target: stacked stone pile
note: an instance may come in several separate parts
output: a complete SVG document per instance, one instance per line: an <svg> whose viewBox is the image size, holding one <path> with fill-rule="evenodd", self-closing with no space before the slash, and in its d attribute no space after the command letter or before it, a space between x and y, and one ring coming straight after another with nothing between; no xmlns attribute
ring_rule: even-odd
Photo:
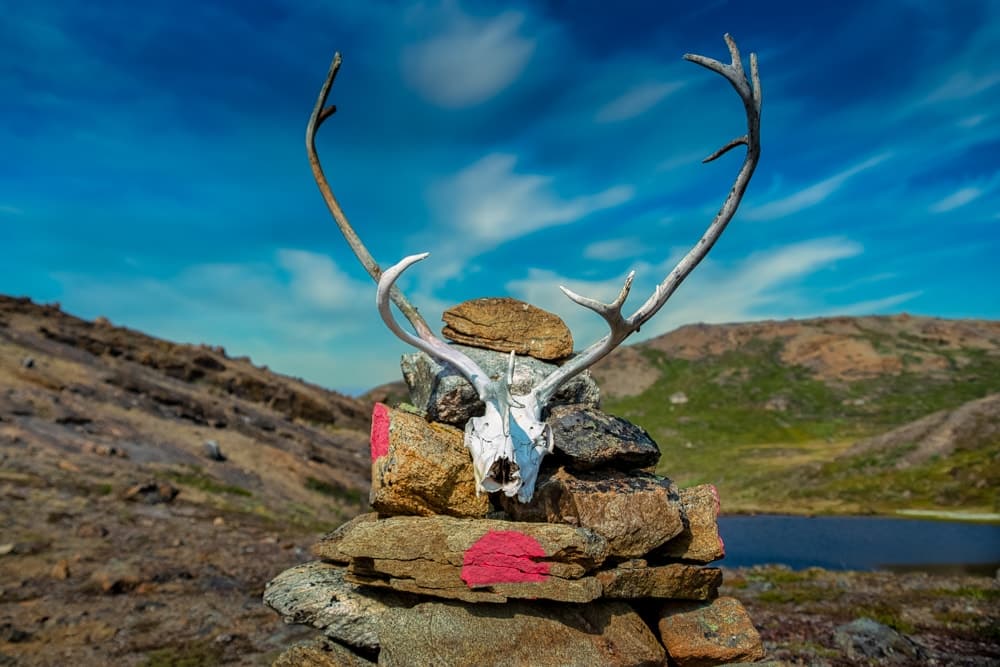
<svg viewBox="0 0 1000 667"><path fill-rule="evenodd" d="M403 368L415 408L375 407L372 423L372 512L355 518L323 538L312 550L318 560L286 570L268 585L264 600L289 622L309 624L322 630L327 640L289 650L275 665L649 665L706 666L760 660L764 655L759 636L738 600L716 596L723 574L709 564L725 555L717 529L718 497L712 485L678 489L670 480L652 473L661 453L643 429L598 410L598 390L587 373L565 384L547 418L555 437L555 453L545 459L531 503L476 493L472 463L460 428L477 410L477 396L461 377L421 353L404 357ZM523 393L554 368L548 361L568 357L573 342L561 321L533 316L530 338L517 317L531 307L511 300L481 300L457 307L445 332L488 372L506 372L508 349L523 350L533 355L515 365L515 393ZM489 320L489 338L475 335L476 323Z"/></svg>

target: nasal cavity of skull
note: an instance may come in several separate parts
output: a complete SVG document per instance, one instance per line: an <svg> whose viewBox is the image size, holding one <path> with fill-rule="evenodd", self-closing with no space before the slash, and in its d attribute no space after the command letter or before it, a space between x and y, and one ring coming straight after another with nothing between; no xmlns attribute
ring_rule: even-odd
<svg viewBox="0 0 1000 667"><path fill-rule="evenodd" d="M514 479L519 470L516 463L506 458L502 458L495 461L491 466L488 475L491 479L495 480L501 485L505 485Z"/></svg>

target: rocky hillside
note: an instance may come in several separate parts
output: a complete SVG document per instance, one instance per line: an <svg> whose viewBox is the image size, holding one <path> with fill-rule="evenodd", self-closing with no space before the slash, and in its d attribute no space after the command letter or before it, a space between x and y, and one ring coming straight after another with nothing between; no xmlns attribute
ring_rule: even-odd
<svg viewBox="0 0 1000 667"><path fill-rule="evenodd" d="M1000 412L995 395L1000 391L1000 321L948 320L901 315L889 317L828 318L811 320L687 326L660 337L616 351L592 370L604 393L606 409L646 427L664 450L660 471L688 484L710 480L719 484L729 510L878 511L918 508L1000 512L994 489L1000 484Z"/></svg>
<svg viewBox="0 0 1000 667"><path fill-rule="evenodd" d="M233 659L242 664L268 664L267 653L286 644L295 632L259 603L265 581L304 557L304 550L320 534L366 506L370 474L368 446L369 405L228 356L221 348L173 344L99 320L91 323L27 300L0 297L0 664L66 664L66 655L78 664L212 664Z"/></svg>

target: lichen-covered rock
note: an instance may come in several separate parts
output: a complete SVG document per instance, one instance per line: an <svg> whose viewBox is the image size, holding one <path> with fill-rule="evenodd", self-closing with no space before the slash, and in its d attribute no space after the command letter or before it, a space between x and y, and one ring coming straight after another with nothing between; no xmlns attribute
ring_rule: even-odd
<svg viewBox="0 0 1000 667"><path fill-rule="evenodd" d="M599 597L601 590L600 583L585 575L600 565L608 554L608 541L588 529L557 524L528 524L505 521L461 519L443 516L425 517L398 516L356 524L340 538L339 552L350 558L348 580L365 584L387 586L404 591L472 601L502 602L509 598L534 598L581 602Z"/></svg>
<svg viewBox="0 0 1000 667"><path fill-rule="evenodd" d="M655 552L654 558L677 559L700 563L709 563L725 556L725 550L723 541L719 534L717 521L720 507L718 491L713 485L706 484L679 490L679 497L685 524L681 533Z"/></svg>
<svg viewBox="0 0 1000 667"><path fill-rule="evenodd" d="M391 591L360 593L358 585L345 580L345 569L341 566L315 561L293 567L281 573L266 585L263 602L282 616L286 622L312 626L320 630L327 636L350 645L375 650L380 645L375 622L391 606L405 604L403 598Z"/></svg>
<svg viewBox="0 0 1000 667"><path fill-rule="evenodd" d="M565 464L567 468L576 471L610 468L630 470L655 466L661 454L658 446L644 429L625 420L605 413L590 406L570 405L560 405L552 408L546 421L552 428L556 459Z"/></svg>
<svg viewBox="0 0 1000 667"><path fill-rule="evenodd" d="M595 576L603 585L603 597L632 599L643 598L651 598L697 600L705 600L715 598L723 579L721 570L717 568L708 568L685 564L673 564L657 566L649 566L642 558L623 562L612 569L599 571Z"/></svg>
<svg viewBox="0 0 1000 667"><path fill-rule="evenodd" d="M491 510L488 494L477 492L471 456L465 445L463 432L452 426L428 422L420 415L376 404L373 411L372 434L372 481L370 500L372 507L382 515L414 515L427 516L439 514L461 517L483 517Z"/></svg>
<svg viewBox="0 0 1000 667"><path fill-rule="evenodd" d="M450 308L443 313L442 317L446 325L441 332L447 339L465 345L508 353L513 350L516 354L527 355L541 360L556 361L570 356L573 352L573 339L570 330L558 316L527 303L511 298L501 297L474 299Z"/></svg>
<svg viewBox="0 0 1000 667"><path fill-rule="evenodd" d="M722 597L709 602L672 601L663 606L659 615L658 627L661 639L673 664L679 667L708 667L736 662L750 662L764 658L764 651L759 634L742 604L734 598Z"/></svg>
<svg viewBox="0 0 1000 667"><path fill-rule="evenodd" d="M680 505L676 488L669 479L642 472L627 474L617 471L571 474L563 468L539 481L531 502L523 503L501 498L504 508L515 521L565 523L590 529L607 539L611 555L626 558L641 557L679 534L683 529Z"/></svg>
<svg viewBox="0 0 1000 667"><path fill-rule="evenodd" d="M426 602L407 609L394 609L379 619L382 648L378 663L387 667L410 667L414 665L530 665L534 667L562 667L570 665L613 667L658 667L665 663L663 648L638 614L627 605L619 602L596 602L586 605L558 605L541 603L511 602L505 605L473 606L451 603Z"/></svg>
<svg viewBox="0 0 1000 667"><path fill-rule="evenodd" d="M449 365L443 365L422 352L403 355L401 363L402 372L414 405L426 413L429 421L445 423L464 428L470 417L484 414L484 406L468 381ZM580 404L597 407L600 401L600 392L588 370L564 382L550 402L550 406L565 404ZM513 391L514 395L524 395L559 367L530 357L517 357L515 365ZM509 356L499 352L460 345L455 345L459 350L475 361L490 378L499 378L508 372Z"/></svg>

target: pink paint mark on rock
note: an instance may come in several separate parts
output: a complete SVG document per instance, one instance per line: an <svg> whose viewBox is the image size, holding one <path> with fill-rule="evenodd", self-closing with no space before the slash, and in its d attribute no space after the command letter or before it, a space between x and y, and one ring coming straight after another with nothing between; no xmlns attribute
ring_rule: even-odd
<svg viewBox="0 0 1000 667"><path fill-rule="evenodd" d="M506 583L541 582L548 578L549 564L535 560L546 556L544 549L536 539L517 531L499 531L491 530L478 540L465 552L461 577L469 587Z"/></svg>
<svg viewBox="0 0 1000 667"><path fill-rule="evenodd" d="M721 511L721 502L719 493L717 487L711 484L711 491L715 500L715 517L717 518ZM721 533L718 533L719 547L721 554L720 558L725 558L725 545Z"/></svg>
<svg viewBox="0 0 1000 667"><path fill-rule="evenodd" d="M376 403L374 407L372 416L371 439L371 456L373 463L380 458L387 455L389 447L389 436L390 424L389 407L381 403Z"/></svg>

